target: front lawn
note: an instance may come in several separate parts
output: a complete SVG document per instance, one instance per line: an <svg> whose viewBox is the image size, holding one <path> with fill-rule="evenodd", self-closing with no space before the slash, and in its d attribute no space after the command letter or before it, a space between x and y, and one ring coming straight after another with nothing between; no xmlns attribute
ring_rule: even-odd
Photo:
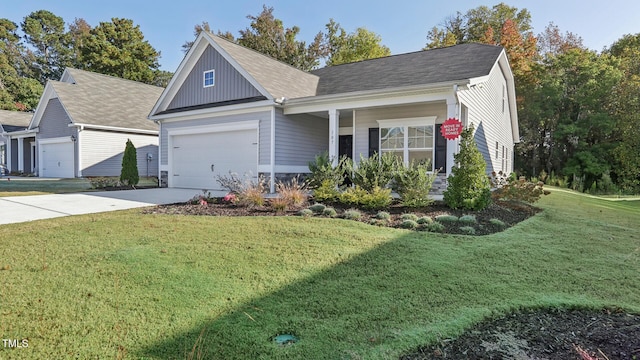
<svg viewBox="0 0 640 360"><path fill-rule="evenodd" d="M481 237L436 234L377 227L346 220L292 217L216 217L147 215L138 210L62 218L0 227L0 275L0 331L3 339L28 339L28 348L9 349L0 346L0 358L143 358L147 359L234 358L360 359L396 358L421 346L458 334L488 316L523 308L552 307L600 308L613 306L640 313L640 240L639 229L640 207L638 201L612 202L557 191L538 202L546 211L503 232ZM295 335L300 341L287 347L274 344L274 336L286 333Z"/></svg>
<svg viewBox="0 0 640 360"><path fill-rule="evenodd" d="M84 178L56 179L50 179L27 177L8 176L0 178L0 197L17 196L25 196L58 193L70 193L102 190L92 188L91 180ZM152 177L150 178L140 178L139 187L152 187L157 186L157 179ZM113 180L118 178L109 178Z"/></svg>

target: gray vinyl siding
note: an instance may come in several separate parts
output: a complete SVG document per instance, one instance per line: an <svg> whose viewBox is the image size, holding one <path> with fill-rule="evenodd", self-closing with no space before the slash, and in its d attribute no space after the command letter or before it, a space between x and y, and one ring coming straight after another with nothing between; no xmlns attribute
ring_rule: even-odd
<svg viewBox="0 0 640 360"><path fill-rule="evenodd" d="M71 120L57 97L49 100L41 119L39 126L38 139L56 138L61 137L75 135L75 128L71 128L68 126Z"/></svg>
<svg viewBox="0 0 640 360"><path fill-rule="evenodd" d="M138 172L141 177L152 176L157 176L158 172L158 137L154 135L131 134L115 132L92 130L85 130L81 132L80 137L82 176L119 176L122 168L122 160L127 139L130 139L136 148ZM152 161L146 162L148 152L153 156Z"/></svg>
<svg viewBox="0 0 640 360"><path fill-rule="evenodd" d="M17 171L18 169L18 139L13 139L10 141L11 151L11 167L8 171Z"/></svg>
<svg viewBox="0 0 640 360"><path fill-rule="evenodd" d="M248 81L228 62L214 49L210 46L208 46L170 103L167 110L192 106L261 96L260 92ZM203 88L203 73L209 70L215 70L215 85L211 87Z"/></svg>
<svg viewBox="0 0 640 360"><path fill-rule="evenodd" d="M242 114L227 116L209 117L193 120L187 120L163 123L161 127L160 138L161 150L161 165L168 165L168 131L171 129L177 129L187 127L211 125L253 120L259 120L259 165L270 165L270 134L271 112L266 110L265 112L257 112Z"/></svg>
<svg viewBox="0 0 640 360"><path fill-rule="evenodd" d="M24 164L23 171L26 173L32 173L33 168L31 162L31 142L35 140L32 138L24 138L18 140L23 142L23 158Z"/></svg>
<svg viewBox="0 0 640 360"><path fill-rule="evenodd" d="M368 157L369 143L369 128L379 128L377 120L384 120L423 117L436 116L436 124L444 122L447 117L447 104L443 101L441 102L420 104L380 108L372 109L356 110L355 120L356 126L355 148L354 159L359 162L361 156L365 158Z"/></svg>
<svg viewBox="0 0 640 360"><path fill-rule="evenodd" d="M276 142L275 153L276 165L301 166L307 166L309 161L312 161L316 155L324 151L328 151L329 139L329 123L327 119L309 115L284 115L279 108L276 112L275 133Z"/></svg>
<svg viewBox="0 0 640 360"><path fill-rule="evenodd" d="M503 87L506 91L506 80L499 66L494 66L489 78L482 87L477 86L469 90L459 91L459 97L462 103L468 107L468 121L474 125L476 132L474 138L480 151L487 162L487 172L504 170L511 173L513 166L513 152L514 144L512 135L511 116L506 92L503 107ZM505 152L509 154L505 168L503 169L502 147L505 146ZM495 152L496 141L499 149L497 158Z"/></svg>

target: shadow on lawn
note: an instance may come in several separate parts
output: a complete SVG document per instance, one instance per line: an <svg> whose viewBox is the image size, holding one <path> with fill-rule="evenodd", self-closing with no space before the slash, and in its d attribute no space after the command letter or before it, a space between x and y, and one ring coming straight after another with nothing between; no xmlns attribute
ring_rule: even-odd
<svg viewBox="0 0 640 360"><path fill-rule="evenodd" d="M398 349L410 350L440 335L436 332L452 326L469 325L489 314L489 310L516 303L529 305L539 290L530 284L538 284L549 291L554 285L536 278L536 272L527 270L529 266L539 266L540 259L517 248L529 246L526 242L504 246L507 240L491 241L481 238L411 233L379 246L369 252L353 256L318 274L294 283L280 290L236 307L233 312L204 323L181 335L161 341L148 348L136 352L139 356L165 359L212 358L354 358L374 354L378 357L387 357L391 348L396 357ZM282 347L273 342L274 335L289 333L301 338L295 345ZM520 275L503 268L505 256L522 271ZM189 356L195 346L196 355Z"/></svg>

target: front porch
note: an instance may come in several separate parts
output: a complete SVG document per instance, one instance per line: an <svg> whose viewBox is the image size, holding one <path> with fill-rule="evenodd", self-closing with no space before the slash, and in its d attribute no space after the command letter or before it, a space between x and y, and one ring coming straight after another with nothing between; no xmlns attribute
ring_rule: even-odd
<svg viewBox="0 0 640 360"><path fill-rule="evenodd" d="M16 132L9 134L5 150L7 173L33 174L37 172L36 145L34 133L25 131L23 132Z"/></svg>

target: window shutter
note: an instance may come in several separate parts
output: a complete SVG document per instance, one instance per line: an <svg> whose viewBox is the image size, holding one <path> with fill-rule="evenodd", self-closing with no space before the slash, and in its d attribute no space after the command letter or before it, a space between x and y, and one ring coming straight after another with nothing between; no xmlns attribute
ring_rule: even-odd
<svg viewBox="0 0 640 360"><path fill-rule="evenodd" d="M379 128L369 128L369 148L368 155L369 157L373 156L374 153L379 153Z"/></svg>

